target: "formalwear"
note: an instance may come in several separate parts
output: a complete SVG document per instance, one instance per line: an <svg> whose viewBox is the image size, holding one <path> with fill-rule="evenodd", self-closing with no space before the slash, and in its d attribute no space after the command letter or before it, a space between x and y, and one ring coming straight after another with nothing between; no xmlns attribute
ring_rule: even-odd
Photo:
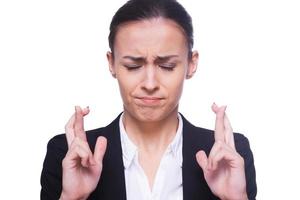
<svg viewBox="0 0 300 200"><path fill-rule="evenodd" d="M102 136L107 137L107 147L105 155L103 159L103 168L100 180L96 188L88 199L95 200L126 200L126 192L124 170L124 166L122 156L122 150L120 138L119 121L120 115L111 123L105 127L87 131L86 132L88 142L92 151L94 150L97 137ZM195 155L200 150L204 150L208 156L214 142L214 131L203 128L196 127L181 115L183 122L183 136L182 155L183 153L182 168L183 200L211 200L218 199L211 191L206 182L201 168L197 163ZM40 195L42 200L58 200L62 189L62 161L66 154L68 149L67 141L65 134L61 134L52 138L48 143L46 156L44 161L43 168L41 175L41 191ZM234 133L234 139L236 148L238 152L244 159L248 199L253 200L256 198L257 189L256 184L256 176L253 155L247 138L243 135L238 133Z"/></svg>

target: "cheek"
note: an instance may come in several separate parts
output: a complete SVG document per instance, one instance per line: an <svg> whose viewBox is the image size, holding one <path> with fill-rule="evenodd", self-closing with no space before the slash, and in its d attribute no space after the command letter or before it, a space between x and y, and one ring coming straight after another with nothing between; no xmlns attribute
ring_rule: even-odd
<svg viewBox="0 0 300 200"><path fill-rule="evenodd" d="M137 82L136 84L137 79L128 75L122 75L117 78L121 95L124 103L128 102L130 101L130 97L133 91L134 91L137 84ZM121 77L128 77L126 78L119 78Z"/></svg>
<svg viewBox="0 0 300 200"><path fill-rule="evenodd" d="M128 94L130 90L130 84L126 81L118 79L118 82L120 91L123 101L126 101Z"/></svg>
<svg viewBox="0 0 300 200"><path fill-rule="evenodd" d="M182 91L184 83L185 78L184 73L179 73L175 76L174 76L167 78L163 79L164 85L169 94L169 97L171 97L171 100L178 101L180 98Z"/></svg>
<svg viewBox="0 0 300 200"><path fill-rule="evenodd" d="M179 101L180 98L182 93L183 87L183 81L184 81L183 79L180 83L179 81L177 85L174 84L173 89L172 87L173 94L173 98L177 100L175 101Z"/></svg>

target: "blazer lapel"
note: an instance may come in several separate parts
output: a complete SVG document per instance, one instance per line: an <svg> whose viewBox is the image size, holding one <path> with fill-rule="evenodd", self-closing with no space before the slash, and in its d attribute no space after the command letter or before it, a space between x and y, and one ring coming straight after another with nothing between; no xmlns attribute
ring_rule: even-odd
<svg viewBox="0 0 300 200"><path fill-rule="evenodd" d="M214 141L212 131L196 127L189 123L181 114L183 121L183 163L182 167L183 189L183 200L202 200L219 199L213 195L208 186L204 178L202 170L198 164L195 157L197 151L204 150L208 155ZM104 128L101 134L107 138L108 144L103 163L103 168L100 180L95 193L88 199L97 199L95 197L101 197L101 200L126 200L126 192L124 168L122 157L122 151L120 137L119 122L120 114L111 124Z"/></svg>
<svg viewBox="0 0 300 200"><path fill-rule="evenodd" d="M120 137L119 124L120 114L112 123L103 129L103 134L107 139L107 149L104 157L103 164L103 168L100 180L97 189L97 196L102 198L100 200L126 200L126 191L125 182L124 167L122 157L122 153Z"/></svg>
<svg viewBox="0 0 300 200"><path fill-rule="evenodd" d="M218 199L212 193L207 184L204 178L203 172L201 168L198 164L195 157L196 153L200 150L204 150L208 154L212 146L213 142L213 136L212 131L205 129L199 128L194 126L190 123L182 116L183 122L183 163L182 167L183 185L183 200L197 200Z"/></svg>

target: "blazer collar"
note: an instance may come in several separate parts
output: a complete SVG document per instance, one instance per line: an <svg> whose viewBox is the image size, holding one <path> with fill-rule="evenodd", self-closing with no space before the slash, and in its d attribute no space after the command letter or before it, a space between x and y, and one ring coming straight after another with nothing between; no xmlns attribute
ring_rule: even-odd
<svg viewBox="0 0 300 200"><path fill-rule="evenodd" d="M106 152L103 159L103 167L102 172L99 183L97 187L97 191L96 196L101 198L101 200L126 200L126 191L125 182L124 167L122 157L122 153L120 137L119 122L120 114L113 122L103 129L103 134L107 139L107 147ZM95 198L90 198L93 199Z"/></svg>
<svg viewBox="0 0 300 200"><path fill-rule="evenodd" d="M181 114L183 122L183 148L182 152L183 156L182 174L183 182L183 200L215 199L205 181L202 170L198 164L195 157L196 153L201 149L206 151L208 154L211 147L211 139L205 131L205 129L197 128L185 119ZM112 123L103 129L104 134L107 138L108 143L107 146L107 150L104 157L103 164L103 169L99 184L102 187L97 187L97 193L105 199L126 200L126 193L124 169L120 136L119 124L120 114Z"/></svg>
<svg viewBox="0 0 300 200"><path fill-rule="evenodd" d="M183 200L204 200L218 199L212 193L205 180L202 169L199 165L196 160L196 153L200 150L204 150L208 154L211 148L213 140L213 135L210 130L205 129L197 127L193 125L187 120L182 116L183 120L183 165L182 169L183 183Z"/></svg>

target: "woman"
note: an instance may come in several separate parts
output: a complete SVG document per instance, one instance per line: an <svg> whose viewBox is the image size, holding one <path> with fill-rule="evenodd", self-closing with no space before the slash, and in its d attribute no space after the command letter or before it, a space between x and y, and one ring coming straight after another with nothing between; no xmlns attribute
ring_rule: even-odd
<svg viewBox="0 0 300 200"><path fill-rule="evenodd" d="M198 128L189 123L178 111L178 107L185 79L191 78L197 69L198 53L192 50L193 44L193 30L190 16L180 4L173 0L131 0L121 7L113 17L110 28L109 42L111 51L107 53L107 57L111 74L118 81L124 108L123 112L107 127L84 132L83 117L89 113L89 108L82 109L76 105L74 114L66 125L66 134L57 136L50 140L41 179L42 186L41 199L107 199L111 200L128 199L184 199L188 200L213 199L255 199L256 192L255 172L252 155L247 138L239 134L233 134L230 124L225 112L226 107L213 104L212 109L216 114L216 122L215 131Z"/></svg>

